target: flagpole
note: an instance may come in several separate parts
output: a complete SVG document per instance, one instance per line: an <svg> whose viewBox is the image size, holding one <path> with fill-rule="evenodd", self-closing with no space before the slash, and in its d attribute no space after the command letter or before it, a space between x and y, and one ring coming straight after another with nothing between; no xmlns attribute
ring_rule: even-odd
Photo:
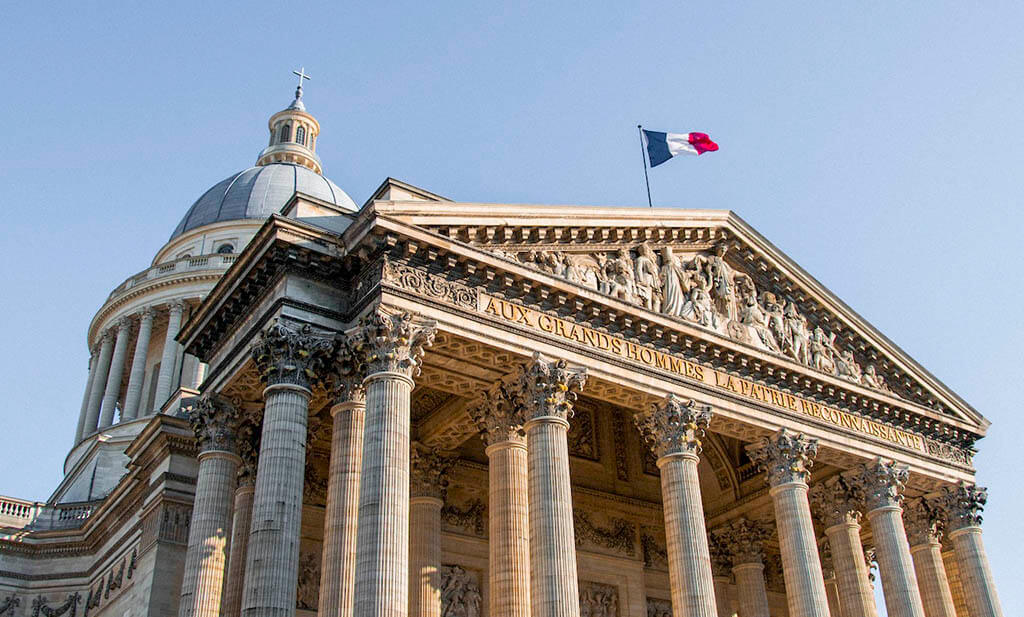
<svg viewBox="0 0 1024 617"><path fill-rule="evenodd" d="M651 197L647 165L646 150L643 137L642 127L639 123L637 126L640 139L645 180L649 205L649 208L653 208Z"/></svg>

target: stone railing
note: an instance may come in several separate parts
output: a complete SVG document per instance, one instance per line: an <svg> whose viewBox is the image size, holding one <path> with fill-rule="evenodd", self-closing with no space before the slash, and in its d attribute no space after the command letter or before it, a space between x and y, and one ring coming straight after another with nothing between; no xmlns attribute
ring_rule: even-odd
<svg viewBox="0 0 1024 617"><path fill-rule="evenodd" d="M170 262L159 264L130 277L112 291L107 300L109 300L135 287L157 279L186 272L216 270L227 270L237 259L237 254L209 254L200 256L181 258Z"/></svg>
<svg viewBox="0 0 1024 617"><path fill-rule="evenodd" d="M45 503L24 500L15 498L0 496L0 527L6 527L23 528L38 518L40 511L45 507Z"/></svg>
<svg viewBox="0 0 1024 617"><path fill-rule="evenodd" d="M13 498L0 496L0 528L20 530L34 530L72 529L82 526L103 500L52 505Z"/></svg>

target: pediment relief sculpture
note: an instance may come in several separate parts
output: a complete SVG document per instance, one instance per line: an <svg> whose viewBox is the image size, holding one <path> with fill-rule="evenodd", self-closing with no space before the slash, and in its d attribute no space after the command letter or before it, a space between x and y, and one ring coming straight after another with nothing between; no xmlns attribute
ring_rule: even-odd
<svg viewBox="0 0 1024 617"><path fill-rule="evenodd" d="M854 350L838 343L836 334L819 324L812 323L800 310L795 300L778 291L759 289L753 277L728 262L730 244L722 241L707 251L682 251L666 245L657 251L646 241L631 248L622 248L616 251L578 253L547 250L516 251L492 250L495 254L621 300L712 331L736 341L788 358L815 370L886 393L892 392L886 379L869 359L859 359Z"/></svg>

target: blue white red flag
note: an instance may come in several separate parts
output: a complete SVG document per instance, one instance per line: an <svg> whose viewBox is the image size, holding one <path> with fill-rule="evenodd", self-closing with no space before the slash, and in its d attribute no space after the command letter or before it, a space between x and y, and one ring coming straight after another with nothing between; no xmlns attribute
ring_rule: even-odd
<svg viewBox="0 0 1024 617"><path fill-rule="evenodd" d="M700 155L706 152L717 151L720 147L709 138L708 134L695 132L681 134L650 131L642 128L642 132L650 163L651 168L667 161L677 155L684 154Z"/></svg>

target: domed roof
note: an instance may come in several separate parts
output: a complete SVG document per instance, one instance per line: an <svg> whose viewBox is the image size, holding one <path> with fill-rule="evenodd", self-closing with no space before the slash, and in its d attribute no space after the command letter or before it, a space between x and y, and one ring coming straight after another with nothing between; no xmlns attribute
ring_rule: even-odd
<svg viewBox="0 0 1024 617"><path fill-rule="evenodd" d="M246 169L223 180L205 192L190 208L169 238L172 240L190 230L217 222L246 219L264 219L280 211L295 192L300 192L349 210L356 211L357 207L350 197L329 179L305 167L289 163L272 163Z"/></svg>

